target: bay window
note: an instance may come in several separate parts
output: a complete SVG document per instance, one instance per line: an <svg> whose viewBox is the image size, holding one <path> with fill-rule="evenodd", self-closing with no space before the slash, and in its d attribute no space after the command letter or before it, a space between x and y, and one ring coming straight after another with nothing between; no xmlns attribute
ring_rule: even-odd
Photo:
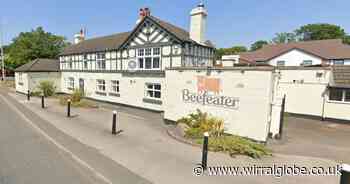
<svg viewBox="0 0 350 184"><path fill-rule="evenodd" d="M137 52L137 57L138 65L139 69L150 70L159 70L160 68L160 61L161 63L160 54L160 49L159 47L157 48L152 48L138 49Z"/></svg>

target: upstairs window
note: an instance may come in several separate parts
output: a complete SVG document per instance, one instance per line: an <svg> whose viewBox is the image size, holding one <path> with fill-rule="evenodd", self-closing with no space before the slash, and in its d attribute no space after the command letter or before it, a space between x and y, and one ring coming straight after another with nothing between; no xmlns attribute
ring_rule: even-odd
<svg viewBox="0 0 350 184"><path fill-rule="evenodd" d="M344 65L344 60L334 60L333 63L334 61L334 65Z"/></svg>
<svg viewBox="0 0 350 184"><path fill-rule="evenodd" d="M161 60L160 55L160 48L158 47L159 48L154 48L138 49L137 52L138 60L137 58L139 70L140 69L147 70L159 70L160 68L160 64Z"/></svg>
<svg viewBox="0 0 350 184"><path fill-rule="evenodd" d="M83 67L84 69L88 69L88 59L87 55L84 55L83 62Z"/></svg>
<svg viewBox="0 0 350 184"><path fill-rule="evenodd" d="M313 64L313 61L311 60L305 60L302 62L302 66L309 66Z"/></svg>
<svg viewBox="0 0 350 184"><path fill-rule="evenodd" d="M105 70L106 68L106 62L105 53L98 53L97 56L97 69L101 70Z"/></svg>
<svg viewBox="0 0 350 184"><path fill-rule="evenodd" d="M285 61L281 60L282 61L277 61L277 66L285 66Z"/></svg>

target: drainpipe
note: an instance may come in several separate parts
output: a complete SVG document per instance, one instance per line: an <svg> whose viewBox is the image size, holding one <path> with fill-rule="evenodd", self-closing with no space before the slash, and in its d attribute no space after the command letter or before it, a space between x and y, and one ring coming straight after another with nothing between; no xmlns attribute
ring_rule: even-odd
<svg viewBox="0 0 350 184"><path fill-rule="evenodd" d="M323 98L322 111L322 115L321 120L324 121L325 119L325 108L326 96L327 90L328 92L329 84L326 88L325 92L323 94Z"/></svg>

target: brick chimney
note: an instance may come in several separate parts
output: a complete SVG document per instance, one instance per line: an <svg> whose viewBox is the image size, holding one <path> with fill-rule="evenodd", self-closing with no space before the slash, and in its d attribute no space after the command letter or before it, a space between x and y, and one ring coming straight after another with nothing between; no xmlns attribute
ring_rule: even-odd
<svg viewBox="0 0 350 184"><path fill-rule="evenodd" d="M81 29L80 32L75 34L74 37L74 44L77 44L85 40L85 33L84 29Z"/></svg>
<svg viewBox="0 0 350 184"><path fill-rule="evenodd" d="M146 8L141 8L139 11L139 17L136 23L137 24L141 22L146 16L150 16L151 12L149 8L145 7Z"/></svg>

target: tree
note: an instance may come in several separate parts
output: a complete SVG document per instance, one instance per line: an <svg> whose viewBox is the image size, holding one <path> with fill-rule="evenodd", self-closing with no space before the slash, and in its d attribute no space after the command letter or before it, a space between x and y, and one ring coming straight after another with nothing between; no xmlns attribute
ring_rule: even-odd
<svg viewBox="0 0 350 184"><path fill-rule="evenodd" d="M248 49L244 46L234 46L230 48L220 48L216 50L216 53L215 58L217 59L221 59L222 55L232 55L237 54L241 52L246 52Z"/></svg>
<svg viewBox="0 0 350 184"><path fill-rule="evenodd" d="M343 39L347 36L346 35L345 31L340 26L329 24L306 24L308 25L301 26L299 29L295 30L296 35L301 38L302 41L315 40L334 39Z"/></svg>
<svg viewBox="0 0 350 184"><path fill-rule="evenodd" d="M296 36L294 33L283 32L281 33L276 33L276 34L275 38L272 39L272 43L278 44L281 43L288 43L297 41Z"/></svg>
<svg viewBox="0 0 350 184"><path fill-rule="evenodd" d="M345 37L344 35L343 42L343 43L348 44L350 45L350 35L346 35Z"/></svg>
<svg viewBox="0 0 350 184"><path fill-rule="evenodd" d="M58 54L61 52L64 47L68 45L65 38L61 36L58 36L48 32L45 32L41 26L30 32L21 32L17 37L13 39L13 42L9 46L7 50L7 56L5 61L7 66L13 69L21 65L37 58L57 58Z"/></svg>
<svg viewBox="0 0 350 184"><path fill-rule="evenodd" d="M268 42L264 40L261 40L257 41L251 45L250 50L253 51L257 50L263 47L263 45L267 45L268 43Z"/></svg>

